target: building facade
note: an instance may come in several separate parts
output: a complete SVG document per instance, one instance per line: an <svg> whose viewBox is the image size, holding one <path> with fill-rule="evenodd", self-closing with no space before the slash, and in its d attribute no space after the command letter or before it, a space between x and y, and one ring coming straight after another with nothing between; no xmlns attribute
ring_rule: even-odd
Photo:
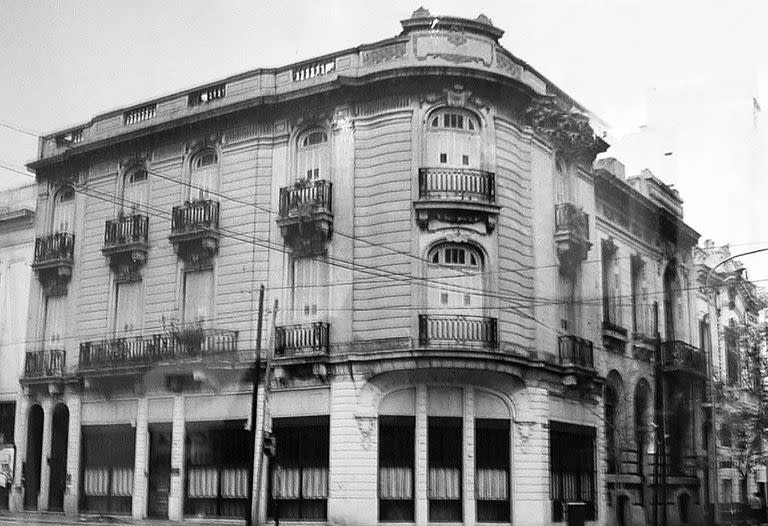
<svg viewBox="0 0 768 526"><path fill-rule="evenodd" d="M606 435L616 444L616 429L605 425L604 385L619 375L625 392L644 397L642 426L652 427L650 403L657 389L649 360L648 297L632 307L612 301L627 294L630 256L639 254L648 295L663 290L658 311L666 321L664 382L678 373L696 386L697 343L688 318L689 251L699 236L683 223L680 196L651 176L625 180L593 168L594 157L608 146L593 130L587 110L497 43L503 33L483 14L474 20L435 16L419 8L397 37L278 69L251 71L213 84L93 118L89 123L41 139L38 159L30 164L38 179L36 277L31 288L27 353L45 357L21 379L25 389L19 400L18 457L12 504L17 508L179 519L241 517L338 524L377 524L386 522L543 525L581 519L589 524L615 524L619 504L631 514L650 512L646 460L626 460L639 466L622 492L609 475ZM702 501L696 470L674 483L672 472L655 476L669 482L668 514L686 518ZM681 463L699 450L693 439L671 457ZM639 226L626 218L628 202L644 217ZM253 375L259 379L254 412L251 405Z"/></svg>

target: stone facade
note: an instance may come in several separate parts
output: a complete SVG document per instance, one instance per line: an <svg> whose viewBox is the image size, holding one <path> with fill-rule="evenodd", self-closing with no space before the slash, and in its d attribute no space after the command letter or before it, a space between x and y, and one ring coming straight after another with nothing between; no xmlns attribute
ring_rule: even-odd
<svg viewBox="0 0 768 526"><path fill-rule="evenodd" d="M621 326L603 318L601 252L613 242L620 253L641 252L648 270L648 289L661 290L666 268L685 281L690 263L686 254L699 236L683 223L679 197L654 178L614 181L591 163L608 145L591 130L588 112L497 43L503 32L482 15L475 20L432 16L422 8L405 21L398 37L289 67L244 73L214 85L96 117L88 124L41 139L39 159L30 164L39 178L36 231L47 251L35 260L28 336L27 353L40 353L42 367L23 378L15 507L179 519L241 517L250 511L260 523L274 517L332 524L374 524L393 521L544 525L583 515L588 524L616 524L617 487L608 472L604 384L618 370L627 386L656 378L649 361L605 348L622 338ZM635 205L651 238L636 240L637 231L614 214L628 199ZM699 506L698 473L670 484L670 511L681 488ZM697 344L680 314L666 340ZM632 480L631 497L641 516L651 510L636 501L650 482ZM688 298L670 294L670 312L688 312ZM255 412L250 413L253 375L259 380ZM244 477L251 464L256 475L252 495ZM264 316L259 320L259 285L265 285Z"/></svg>

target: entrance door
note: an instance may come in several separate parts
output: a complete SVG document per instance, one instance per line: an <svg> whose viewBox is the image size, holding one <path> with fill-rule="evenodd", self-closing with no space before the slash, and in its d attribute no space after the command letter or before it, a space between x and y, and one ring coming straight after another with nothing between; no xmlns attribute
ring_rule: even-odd
<svg viewBox="0 0 768 526"><path fill-rule="evenodd" d="M148 504L148 516L155 518L168 518L168 499L170 490L171 446L172 441L171 424L158 424L149 426L150 447L149 452L149 481Z"/></svg>
<svg viewBox="0 0 768 526"><path fill-rule="evenodd" d="M37 510L38 505L38 496L40 488L40 479L43 431L43 409L38 405L33 405L30 410L28 416L26 459L24 465L24 505L25 509Z"/></svg>
<svg viewBox="0 0 768 526"><path fill-rule="evenodd" d="M67 406L63 404L58 404L54 411L52 419L52 437L50 463L49 504L50 511L63 511L63 505L66 482L66 472L69 414Z"/></svg>

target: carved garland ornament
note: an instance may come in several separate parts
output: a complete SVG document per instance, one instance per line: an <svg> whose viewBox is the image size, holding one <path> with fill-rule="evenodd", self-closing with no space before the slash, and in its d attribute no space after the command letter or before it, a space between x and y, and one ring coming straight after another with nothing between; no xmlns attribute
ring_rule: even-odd
<svg viewBox="0 0 768 526"><path fill-rule="evenodd" d="M369 450L372 444L372 439L376 425L376 417L370 416L355 416L361 437L361 445L365 451Z"/></svg>

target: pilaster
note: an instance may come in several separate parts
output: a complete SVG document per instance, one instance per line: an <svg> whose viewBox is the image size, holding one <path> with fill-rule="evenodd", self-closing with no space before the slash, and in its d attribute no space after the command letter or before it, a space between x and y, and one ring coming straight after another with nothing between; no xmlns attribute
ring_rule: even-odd
<svg viewBox="0 0 768 526"><path fill-rule="evenodd" d="M21 393L17 400L15 420L14 442L16 445L16 453L14 478L11 493L9 497L9 510L13 512L19 512L23 510L23 485L22 481L23 469L23 463L26 456L26 452L28 427L28 413L30 405L29 399L25 394Z"/></svg>
<svg viewBox="0 0 768 526"><path fill-rule="evenodd" d="M80 468L81 434L81 401L78 394L72 394L67 399L67 405L69 412L69 420L66 469L66 488L64 496L64 511L66 515L72 516L76 516L79 510Z"/></svg>
<svg viewBox="0 0 768 526"><path fill-rule="evenodd" d="M466 386L463 390L463 436L462 438L464 455L463 472L463 504L464 524L467 526L474 526L476 518L475 483L475 419L474 388L470 386Z"/></svg>
<svg viewBox="0 0 768 526"><path fill-rule="evenodd" d="M182 394L178 394L174 397L173 410L171 457L171 474L170 489L168 505L168 516L169 520L176 521L183 519L184 461L185 452L184 449L185 430L184 411L184 398Z"/></svg>
<svg viewBox="0 0 768 526"><path fill-rule="evenodd" d="M134 478L132 506L132 516L136 519L142 519L146 517L147 512L146 508L147 504L149 458L148 451L148 410L149 406L147 397L143 396L138 401L136 424L135 451Z"/></svg>
<svg viewBox="0 0 768 526"><path fill-rule="evenodd" d="M428 431L427 412L427 388L424 384L416 386L415 435L415 504L415 521L418 526L426 526L428 521L427 479L428 475L427 460L427 435Z"/></svg>
<svg viewBox="0 0 768 526"><path fill-rule="evenodd" d="M51 398L45 398L41 404L43 411L43 424L42 447L40 477L40 489L38 497L38 511L47 511L49 503L50 465L52 438L52 422L53 402Z"/></svg>

